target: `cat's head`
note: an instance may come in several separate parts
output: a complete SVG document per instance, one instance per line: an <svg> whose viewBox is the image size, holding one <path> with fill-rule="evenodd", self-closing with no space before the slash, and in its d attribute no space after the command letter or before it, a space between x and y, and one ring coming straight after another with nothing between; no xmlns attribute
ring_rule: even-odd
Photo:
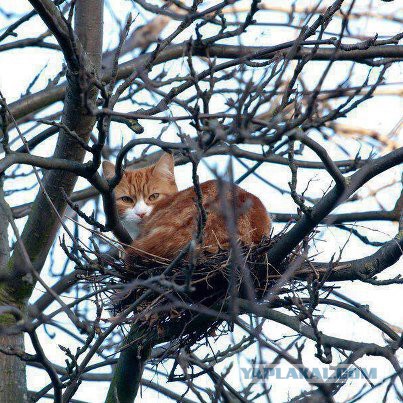
<svg viewBox="0 0 403 403"><path fill-rule="evenodd" d="M132 170L128 169L124 171L121 181L115 188L115 193L117 208L120 217L123 222L139 223L145 217L149 216L157 203L158 203L168 196L174 194L178 191L174 174L174 160L172 154L164 153L156 164L144 168ZM104 178L111 179L115 173L115 165L108 161L104 161L102 165Z"/></svg>

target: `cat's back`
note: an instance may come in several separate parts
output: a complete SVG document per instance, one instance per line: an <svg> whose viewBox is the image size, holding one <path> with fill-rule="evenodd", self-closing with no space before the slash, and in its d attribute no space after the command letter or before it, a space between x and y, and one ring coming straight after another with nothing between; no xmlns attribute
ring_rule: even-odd
<svg viewBox="0 0 403 403"><path fill-rule="evenodd" d="M214 209L217 213L223 208L227 207L228 202L235 201L235 207L238 208L257 210L255 209L263 210L266 215L267 213L259 198L236 185L231 185L227 182L214 180L210 180L200 184L200 191L204 208L209 209ZM197 194L194 186L192 186L167 197L156 205L152 213L147 222L151 220L160 219L167 215L174 217L182 217L187 215L196 210Z"/></svg>
<svg viewBox="0 0 403 403"><path fill-rule="evenodd" d="M220 248L227 248L229 243L228 224L230 217L227 213L234 205L235 207L237 232L238 240L247 245L259 243L263 236L268 236L270 232L270 218L260 199L236 185L231 186L229 183L215 180L210 180L200 184L203 207L207 214L207 220L204 231L204 248L213 253ZM143 222L139 237L134 242L132 246L157 256L172 258L191 240L196 230L199 213L197 205L197 195L194 186L167 197L156 205L150 216Z"/></svg>

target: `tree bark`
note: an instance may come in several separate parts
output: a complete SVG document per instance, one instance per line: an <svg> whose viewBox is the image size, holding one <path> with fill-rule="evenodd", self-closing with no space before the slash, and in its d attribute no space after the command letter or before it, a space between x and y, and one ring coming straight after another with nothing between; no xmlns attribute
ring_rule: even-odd
<svg viewBox="0 0 403 403"><path fill-rule="evenodd" d="M124 340L121 353L118 361L115 367L112 380L110 384L105 403L132 403L137 395L145 365L150 355L152 347L152 343L139 344L139 340L143 339L146 332L138 329L137 325L133 325L128 336Z"/></svg>
<svg viewBox="0 0 403 403"><path fill-rule="evenodd" d="M3 403L27 402L27 391L25 367L25 363L16 356L4 354L0 352L0 372L1 376L0 387L0 401ZM24 352L24 335L21 331L21 333L10 335L0 335L0 349L19 350ZM0 326L2 322L0 318Z"/></svg>
<svg viewBox="0 0 403 403"><path fill-rule="evenodd" d="M64 171L52 170L45 173L43 181L44 188L51 201L53 208L49 202L47 197L41 189L36 197L21 237L34 268L40 272L45 262L52 244L61 224L54 209L63 217L66 207L66 202L62 194L61 189L69 196L72 192L77 180L77 175ZM81 0L76 2L75 21L75 33L93 66L86 66L87 70L91 70L97 77L100 71L102 55L103 15L103 0ZM68 84L66 91L62 121L70 130L74 131L87 143L96 120L82 104L79 71L67 71ZM85 150L63 130L61 129L53 157L80 162L84 160ZM15 286L13 291L17 292L19 301L27 301L31 294L34 284L24 279L24 260L21 252L17 247L12 262L13 276L19 280L14 282ZM96 102L98 91L94 87L88 91L88 102Z"/></svg>
<svg viewBox="0 0 403 403"><path fill-rule="evenodd" d="M113 377L110 385L105 403L133 403L137 395L140 386L144 368L149 359L153 347L157 345L178 338L183 332L184 328L184 324L183 320L179 320L175 323L171 322L165 326L161 326L158 330L154 327L149 328L145 327L140 328L138 324L133 324L128 335L124 339L122 346L122 351L113 372ZM198 314L186 323L186 328L189 333L198 328L198 331L206 331L211 326L215 319L208 315Z"/></svg>
<svg viewBox="0 0 403 403"><path fill-rule="evenodd" d="M63 217L66 207L66 202L62 196L61 187L69 196L73 191L77 178L73 173L53 170L46 173L42 182L46 193L51 200L52 206L42 189L38 193L21 237L34 268L40 272L45 262L52 244L61 224L54 209ZM1 244L3 244L0 255L0 275L9 276L13 279L0 284L0 305L13 305L24 311L35 284L27 273L22 252L17 246L12 259L8 255L8 239L5 239L8 225L0 222ZM75 14L75 33L90 61L90 66L85 66L87 72L91 72L97 76L100 71L102 52L103 22L103 0L77 0ZM82 104L79 71L67 71L68 82L66 90L62 122L87 142L95 122L95 117L89 115L86 109ZM14 356L8 356L0 353L0 403L23 402L27 400L27 394L25 370L25 364ZM73 139L61 129L53 157L82 162L86 151ZM24 351L24 335L22 333L15 335L0 335L0 347L6 350L10 347ZM0 325L8 327L14 323L13 318L8 315L3 315L0 319ZM88 91L88 102L95 102L98 92L94 87ZM6 243L7 255L3 250Z"/></svg>
<svg viewBox="0 0 403 403"><path fill-rule="evenodd" d="M14 323L14 319L6 315L0 315L0 375L1 379L0 384L0 401L3 403L8 403L23 402L27 401L27 393L25 367L25 362L21 360L15 355L8 355L1 352L1 350L16 350L24 351L24 333L12 334L2 334L1 327ZM0 283L2 275L6 275L6 269L9 259L8 222L8 217L4 207L5 200L3 190L3 182L0 176ZM0 288L0 305L9 305L11 302L7 294L3 293Z"/></svg>

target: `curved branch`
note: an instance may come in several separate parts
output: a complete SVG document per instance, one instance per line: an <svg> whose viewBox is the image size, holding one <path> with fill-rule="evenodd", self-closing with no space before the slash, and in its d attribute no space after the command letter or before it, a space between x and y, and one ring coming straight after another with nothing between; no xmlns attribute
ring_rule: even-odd
<svg viewBox="0 0 403 403"><path fill-rule="evenodd" d="M403 231L399 231L401 232L392 240L386 243L373 254L369 256L360 259L337 263L328 276L329 267L329 263L312 263L320 276L328 275L326 282L353 280L365 280L373 277L394 264L400 259L403 253ZM308 268L304 274L304 270L296 272L296 275L301 278L306 278L308 271L311 276L313 270Z"/></svg>
<svg viewBox="0 0 403 403"><path fill-rule="evenodd" d="M399 221L400 211L395 209L391 211L385 211L381 210L377 211L358 212L331 214L326 217L331 225L335 225L343 223L350 222L380 221ZM288 222L299 219L299 216L296 214L280 213L273 212L275 213L271 213L272 219L277 222Z"/></svg>
<svg viewBox="0 0 403 403"><path fill-rule="evenodd" d="M206 56L231 59L238 59L241 57L247 57L251 59L257 59L268 60L273 58L279 51L277 50L270 52L268 47L241 46L219 45L214 45L207 47L200 47L194 46L189 50L196 56ZM10 109L17 120L27 114L37 111L63 99L66 88L66 84L61 84L25 97L11 104ZM403 58L403 45L395 45L393 46L382 46L372 47L366 50L344 51L338 51L336 55L336 60L347 60L365 63L369 59L385 57L394 57L397 61ZM153 52L149 52L130 61L123 63L119 66L117 77L118 80L128 77L134 70L146 65L152 58ZM186 42L181 44L169 46L159 53L153 64L159 64L183 57L185 50L189 48ZM312 57L312 60L331 60L334 56L334 48L327 49L318 49ZM302 47L294 56L295 60L311 54L312 49ZM109 70L102 75L102 81L108 81L110 78L111 70Z"/></svg>
<svg viewBox="0 0 403 403"><path fill-rule="evenodd" d="M329 213L346 200L359 188L368 181L380 173L403 162L403 146L391 153L369 162L358 171L346 179L347 185L344 190L335 187L328 193L314 206L309 214L305 214L269 251L267 256L270 263L275 266L279 264L319 223L323 221L328 224L332 224L329 219L325 219Z"/></svg>
<svg viewBox="0 0 403 403"><path fill-rule="evenodd" d="M60 11L52 1L48 0L29 0L33 7L53 34L62 49L66 62L70 69L77 70L80 65L79 58L83 56L81 45L72 37L72 30L62 15ZM77 49L81 50L81 55L77 54Z"/></svg>
<svg viewBox="0 0 403 403"><path fill-rule="evenodd" d="M2 174L6 169L15 164L23 164L37 167L42 168L48 170L63 170L63 171L75 173L76 175L85 176L86 170L84 165L73 160L71 161L66 159L54 158L49 158L38 156L33 155L25 153L13 153L8 155L0 161L0 174Z"/></svg>
<svg viewBox="0 0 403 403"><path fill-rule="evenodd" d="M254 304L249 301L241 299L239 302L239 306L242 312L254 314L274 321L294 330L299 333L316 342L316 336L314 330L309 326L300 321L297 316L291 316L265 306ZM321 344L350 351L358 351L369 346L374 346L374 343L357 342L353 340L343 339L331 336L321 333Z"/></svg>

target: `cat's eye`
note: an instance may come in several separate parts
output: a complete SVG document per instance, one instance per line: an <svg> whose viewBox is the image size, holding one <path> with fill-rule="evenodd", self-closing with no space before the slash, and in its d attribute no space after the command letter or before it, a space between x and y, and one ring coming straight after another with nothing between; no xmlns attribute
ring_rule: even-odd
<svg viewBox="0 0 403 403"><path fill-rule="evenodd" d="M121 200L126 203L132 203L134 202L132 198L128 196L123 196L119 198Z"/></svg>
<svg viewBox="0 0 403 403"><path fill-rule="evenodd" d="M149 196L149 200L152 201L156 200L159 196L159 193L154 193Z"/></svg>

